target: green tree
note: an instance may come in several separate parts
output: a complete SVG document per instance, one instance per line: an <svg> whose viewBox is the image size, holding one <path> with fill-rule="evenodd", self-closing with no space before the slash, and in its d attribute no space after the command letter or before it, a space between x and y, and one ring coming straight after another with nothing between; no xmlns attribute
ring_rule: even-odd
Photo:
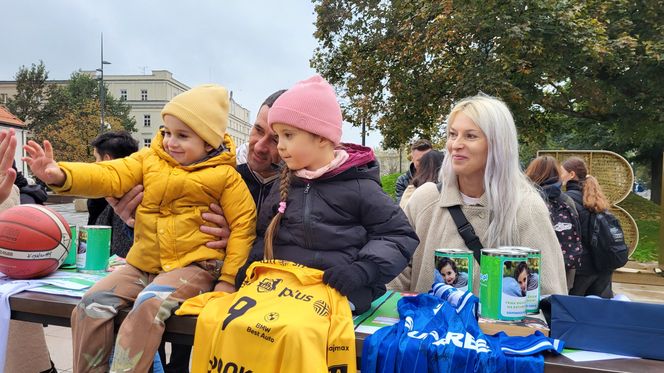
<svg viewBox="0 0 664 373"><path fill-rule="evenodd" d="M35 123L43 121L43 108L45 103L49 101L50 95L55 86L48 83L48 72L42 60L37 64L32 64L30 68L22 65L14 77L17 84L17 94L9 99L7 105L9 110L28 125L31 130Z"/></svg>
<svg viewBox="0 0 664 373"><path fill-rule="evenodd" d="M93 159L88 144L99 134L100 124L99 82L88 74L78 71L72 74L67 84L63 86L56 87L51 91L49 100L42 109L42 116L49 119L33 129L32 137L39 141L46 139L52 142L56 154L60 159L74 161L89 161ZM106 93L105 122L114 130L126 130L130 132L134 131L135 120L129 116L130 109L128 105Z"/></svg>
<svg viewBox="0 0 664 373"><path fill-rule="evenodd" d="M546 146L600 148L636 155L633 159L648 163L656 170L664 144L664 92L660 88L664 82L664 18L663 1L594 0L579 2L546 0L537 2L508 1L450 1L423 0L386 2L375 0L316 0L318 46L311 64L337 86L343 98L346 119L358 126L363 118L370 118L384 136L384 146L397 148L415 136L432 137L439 135L446 115L456 100L482 92L501 97L513 111L518 128L523 152L526 157L533 156L535 150ZM658 179L653 175L653 191L659 188Z"/></svg>

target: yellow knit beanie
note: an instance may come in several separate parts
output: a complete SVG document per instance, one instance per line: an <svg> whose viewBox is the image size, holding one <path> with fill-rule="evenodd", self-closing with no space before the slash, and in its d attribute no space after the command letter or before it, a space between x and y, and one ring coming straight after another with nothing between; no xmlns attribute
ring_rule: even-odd
<svg viewBox="0 0 664 373"><path fill-rule="evenodd" d="M164 107L161 112L162 120L166 114L173 115L186 124L207 143L216 149L221 146L228 124L229 102L229 98L227 90L221 86L213 84L206 84L195 87L176 96L168 103Z"/></svg>

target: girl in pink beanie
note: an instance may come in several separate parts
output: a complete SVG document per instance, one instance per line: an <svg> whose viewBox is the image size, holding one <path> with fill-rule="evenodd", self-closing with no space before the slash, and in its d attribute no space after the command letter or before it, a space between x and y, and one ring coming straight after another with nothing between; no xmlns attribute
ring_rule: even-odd
<svg viewBox="0 0 664 373"><path fill-rule="evenodd" d="M385 293L385 284L397 276L407 265L419 241L402 211L381 189L378 164L370 148L352 144L341 144L342 114L333 87L318 74L309 79L299 82L279 97L268 114L268 123L278 136L278 151L285 164L282 170L279 184L275 184L265 203L275 209L263 208L258 221L258 237L246 267L254 260L267 259L287 260L324 271L323 281L348 297L353 312L360 313L368 309L372 300Z"/></svg>

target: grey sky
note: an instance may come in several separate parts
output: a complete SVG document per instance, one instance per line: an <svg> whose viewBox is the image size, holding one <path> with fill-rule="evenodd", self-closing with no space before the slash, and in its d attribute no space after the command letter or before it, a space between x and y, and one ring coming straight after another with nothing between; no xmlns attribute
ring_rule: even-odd
<svg viewBox="0 0 664 373"><path fill-rule="evenodd" d="M221 84L233 91L235 100L250 110L252 122L262 100L274 91L292 86L296 82L310 76L315 72L308 64L318 43L313 36L315 16L313 4L309 1L296 0L276 1L182 1L72 0L52 1L22 0L6 2L2 6L4 32L2 58L0 62L0 80L11 80L20 66L44 61L51 79L66 79L75 70L94 70L100 66L100 34L104 32L104 59L113 63L104 67L105 74L140 74L154 70L169 70L174 74L174 78L190 86L211 82ZM361 143L358 129L344 124L343 141ZM367 146L378 146L381 139L377 132L367 137Z"/></svg>

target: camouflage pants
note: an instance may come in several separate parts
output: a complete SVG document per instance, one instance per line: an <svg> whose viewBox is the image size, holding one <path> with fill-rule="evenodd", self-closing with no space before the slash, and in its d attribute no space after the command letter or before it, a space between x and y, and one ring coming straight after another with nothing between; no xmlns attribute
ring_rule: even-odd
<svg viewBox="0 0 664 373"><path fill-rule="evenodd" d="M115 271L94 285L84 296L72 313L71 322L73 340L74 372L148 372L160 343L165 327L164 321L169 318L174 310L180 303L189 298L212 289L219 275L221 261L209 260L171 271L157 274L147 273L129 265ZM113 362L109 370L109 358L114 342L114 319L119 310L133 305L132 309L120 326L115 343Z"/></svg>

